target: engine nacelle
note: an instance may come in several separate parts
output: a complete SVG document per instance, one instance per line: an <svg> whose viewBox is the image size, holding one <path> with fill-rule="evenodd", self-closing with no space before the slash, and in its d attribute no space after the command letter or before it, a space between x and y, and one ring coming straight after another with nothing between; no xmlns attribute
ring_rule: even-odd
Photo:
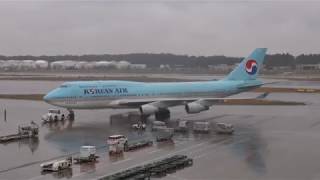
<svg viewBox="0 0 320 180"><path fill-rule="evenodd" d="M139 109L141 114L144 115L150 115L154 114L159 111L159 108L155 106L148 104L144 104L146 105L142 105Z"/></svg>
<svg viewBox="0 0 320 180"><path fill-rule="evenodd" d="M209 108L209 106L203 105L197 102L192 102L187 104L186 103L185 108L186 112L190 114L197 113L201 112L202 111L208 110Z"/></svg>

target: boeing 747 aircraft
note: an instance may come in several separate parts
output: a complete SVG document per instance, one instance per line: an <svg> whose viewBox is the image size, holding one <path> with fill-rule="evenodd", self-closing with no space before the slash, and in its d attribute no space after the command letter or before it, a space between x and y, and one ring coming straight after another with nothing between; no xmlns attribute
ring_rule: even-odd
<svg viewBox="0 0 320 180"><path fill-rule="evenodd" d="M256 79L260 69L262 66L267 49L265 48L257 48L234 69L231 73L221 80L215 81L183 82L171 82L151 83L128 81L118 81L114 80L106 81L83 81L65 82L59 87L53 90L44 96L44 101L50 104L70 110L75 109L89 109L112 108L137 108L143 116L155 115L156 119L160 119L164 117L170 117L169 107L184 105L187 113L198 113L209 109L212 105L223 102L227 96L236 94L262 86L264 83Z"/></svg>

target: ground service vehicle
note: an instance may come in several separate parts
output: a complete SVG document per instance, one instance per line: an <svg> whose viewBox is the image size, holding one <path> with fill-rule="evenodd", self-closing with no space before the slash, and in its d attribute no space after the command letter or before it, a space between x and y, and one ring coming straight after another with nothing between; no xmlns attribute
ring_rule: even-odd
<svg viewBox="0 0 320 180"><path fill-rule="evenodd" d="M182 132L186 132L188 129L188 121L183 120L179 120L181 121L178 121L178 125L176 129L175 127L175 131Z"/></svg>
<svg viewBox="0 0 320 180"><path fill-rule="evenodd" d="M123 152L124 150L125 145L128 143L128 138L123 135L111 135L113 136L109 136L107 140L107 143L109 147L109 153L110 155L115 154L119 154Z"/></svg>
<svg viewBox="0 0 320 180"><path fill-rule="evenodd" d="M72 164L72 157L69 158L61 160L57 160L44 163L40 164L41 170L44 171L59 171L64 169L71 168Z"/></svg>
<svg viewBox="0 0 320 180"><path fill-rule="evenodd" d="M99 157L97 156L96 155L96 147L94 146L81 146L80 149L80 153L79 157L75 157L74 160L78 163L86 162L90 162L94 161Z"/></svg>
<svg viewBox="0 0 320 180"><path fill-rule="evenodd" d="M61 112L59 109L49 109L47 114L46 114L42 116L42 120L45 122L60 121L62 121L66 119L65 115L62 113Z"/></svg>
<svg viewBox="0 0 320 180"><path fill-rule="evenodd" d="M8 142L22 139L27 138L37 138L38 136L39 131L39 127L35 122L31 121L30 125L19 125L18 128L18 133L14 134L4 135L6 136L0 136L0 143L4 143Z"/></svg>
<svg viewBox="0 0 320 180"><path fill-rule="evenodd" d="M172 140L172 138L174 134L174 128L169 128L165 127L167 128L159 128L156 133L156 140L157 142L166 141Z"/></svg>
<svg viewBox="0 0 320 180"><path fill-rule="evenodd" d="M215 132L219 134L232 134L234 132L234 128L232 124L222 123L216 123L215 126Z"/></svg>
<svg viewBox="0 0 320 180"><path fill-rule="evenodd" d="M204 122L194 122L193 126L193 130L194 132L205 133L209 133L210 131L210 123L206 121L202 121Z"/></svg>
<svg viewBox="0 0 320 180"><path fill-rule="evenodd" d="M152 131L157 131L159 129L167 128L166 123L162 121L153 121L152 126Z"/></svg>

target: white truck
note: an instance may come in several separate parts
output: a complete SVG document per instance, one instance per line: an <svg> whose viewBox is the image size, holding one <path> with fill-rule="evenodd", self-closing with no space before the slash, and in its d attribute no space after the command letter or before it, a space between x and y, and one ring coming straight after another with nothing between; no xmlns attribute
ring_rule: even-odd
<svg viewBox="0 0 320 180"><path fill-rule="evenodd" d="M119 154L123 153L125 145L128 143L128 140L126 136L122 135L111 135L113 136L109 136L107 140L107 143L109 147L109 154L111 155L115 154Z"/></svg>
<svg viewBox="0 0 320 180"><path fill-rule="evenodd" d="M193 130L194 132L203 133L209 133L210 131L210 123L206 121L201 121L203 122L194 122L193 125Z"/></svg>
<svg viewBox="0 0 320 180"><path fill-rule="evenodd" d="M41 170L44 171L59 171L64 169L71 168L72 166L72 157L70 157L66 159L58 160L47 162L40 164Z"/></svg>
<svg viewBox="0 0 320 180"><path fill-rule="evenodd" d="M81 146L80 149L80 155L77 157L75 157L73 158L76 163L88 162L92 162L97 161L95 160L99 157L97 156L96 155L96 147L94 146Z"/></svg>
<svg viewBox="0 0 320 180"><path fill-rule="evenodd" d="M49 109L47 114L43 115L41 119L45 122L61 121L65 120L66 119L65 114L62 113L61 110L57 109Z"/></svg>

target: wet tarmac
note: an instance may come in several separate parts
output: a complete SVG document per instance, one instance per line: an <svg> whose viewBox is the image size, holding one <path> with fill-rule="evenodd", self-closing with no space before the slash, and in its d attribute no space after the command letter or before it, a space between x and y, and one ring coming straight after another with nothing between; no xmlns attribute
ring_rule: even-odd
<svg viewBox="0 0 320 180"><path fill-rule="evenodd" d="M191 115L185 113L183 107L175 107L171 109L173 119L184 119L193 121L202 120L231 123L235 125L235 134L231 136L211 134L176 133L172 142L157 143L152 147L126 153L122 156L111 157L107 154L106 137L112 134L123 134L128 136L130 140L148 138L153 138L154 134L149 131L143 132L137 132L130 129L130 122L123 120L110 125L109 119L112 114L125 113L133 110L81 110L75 111L77 120L47 125L41 125L39 137L33 140L29 139L0 145L0 179L93 179L140 164L150 162L174 154L186 154L194 159L194 165L162 178L165 179L292 179L320 179L320 158L319 154L320 146L320 98L319 94L277 93L272 93L266 98L287 101L301 101L309 103L304 106L215 106L209 111ZM32 120L39 124L42 124L40 118L51 106L43 102L35 101L11 100L0 100L0 135L16 132L17 124L27 124ZM63 157L77 153L81 145L95 145L99 148L98 153L100 158L98 163L83 165L74 165L72 170L55 173L41 174L39 164L46 161ZM30 83L22 84L18 83L14 88L0 89L0 93L17 91L26 92L31 86L41 93L56 85L45 82L30 81ZM238 97L254 97L258 93L243 93ZM5 107L7 111L7 118L6 122L1 115ZM311 82L302 85L306 86L319 86ZM12 82L2 82L6 85Z"/></svg>

